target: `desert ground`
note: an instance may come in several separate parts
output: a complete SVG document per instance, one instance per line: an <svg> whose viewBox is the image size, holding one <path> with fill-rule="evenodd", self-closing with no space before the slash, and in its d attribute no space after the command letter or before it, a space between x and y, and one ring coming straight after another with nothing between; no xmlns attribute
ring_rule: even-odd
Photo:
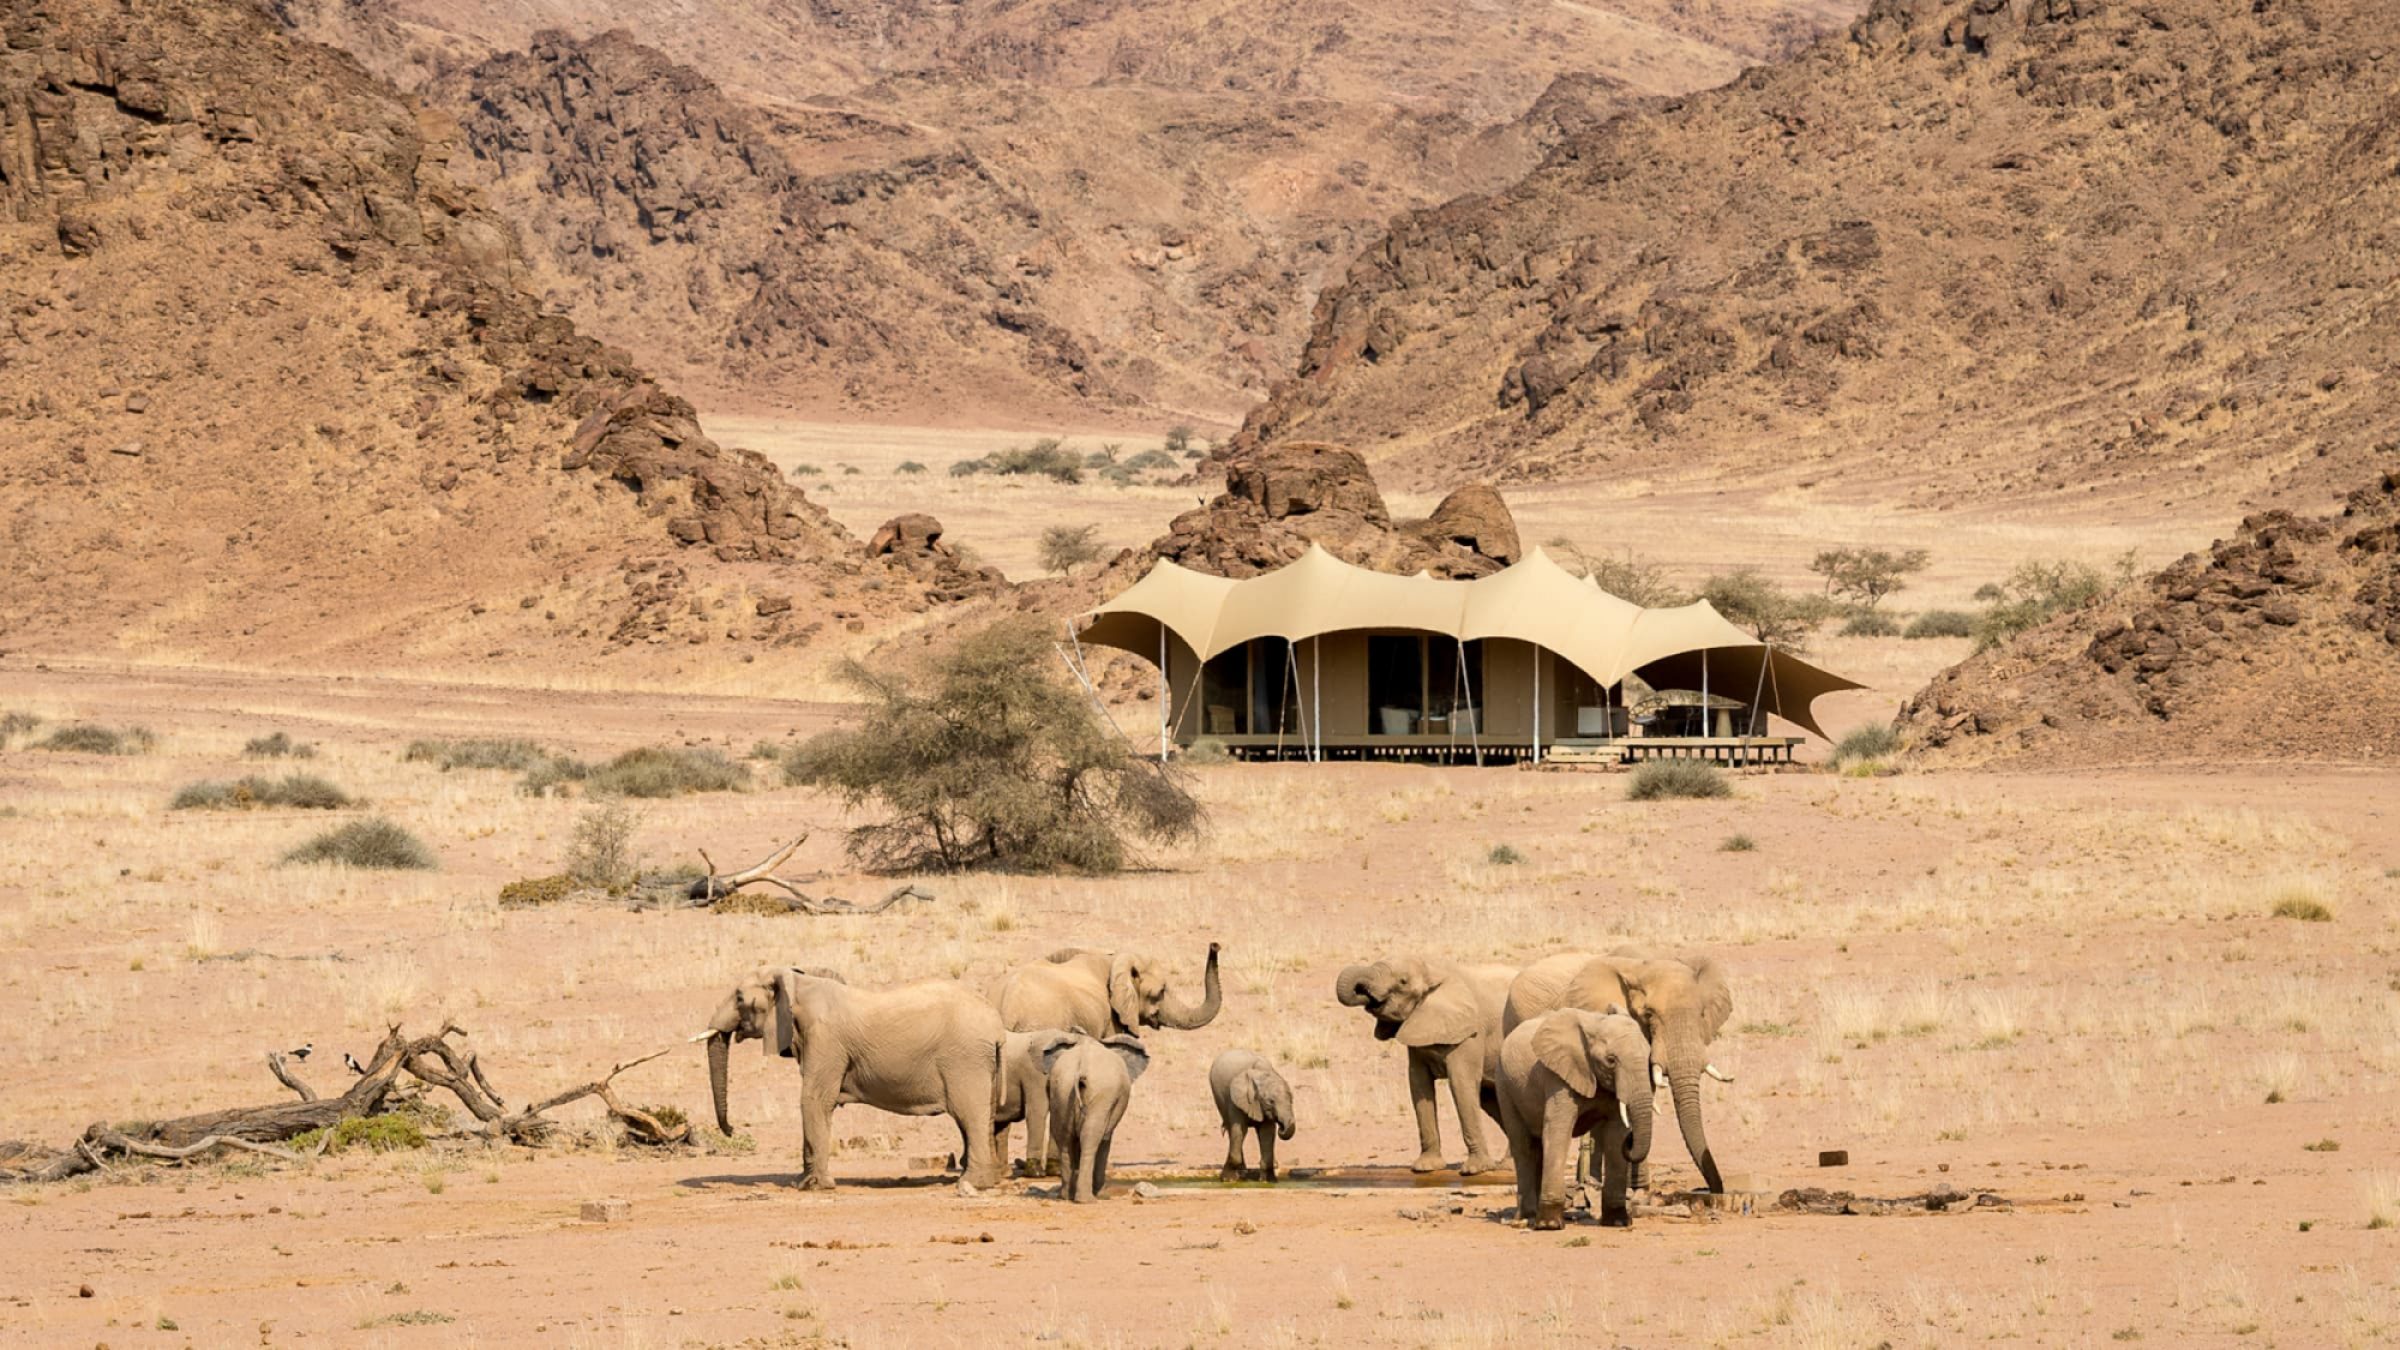
<svg viewBox="0 0 2400 1350"><path fill-rule="evenodd" d="M747 750L838 723L842 706L722 695L524 689L446 678L151 669L16 655L0 663L0 710L155 732L146 755L0 752L0 1016L0 1134L60 1146L88 1125L278 1099L264 1053L313 1043L303 1076L335 1091L389 1026L464 1025L512 1102L540 1096L665 1048L618 1081L625 1098L708 1118L705 1061L685 1037L738 975L763 960L828 964L865 983L943 977L987 988L1005 968L1065 944L1153 948L1193 982L1207 941L1224 944L1225 1012L1202 1031L1156 1033L1102 1203L1070 1208L1032 1180L966 1199L928 1162L955 1141L947 1121L843 1109L837 1192L799 1192L795 1074L743 1044L733 1060L734 1137L663 1153L615 1142L589 1102L560 1113L595 1142L536 1150L451 1138L421 1150L139 1168L6 1192L0 1222L0 1337L21 1344L1108 1345L1329 1344L2375 1344L2400 1333L2400 835L2392 774L2258 762L2082 774L1748 774L1730 801L1631 803L1622 774L1367 765L1214 765L1195 771L1212 823L1203 839L1118 878L923 877L936 900L867 919L637 912L601 904L501 910L502 883L554 871L585 801L521 795L514 774L404 762L419 737L521 736L589 755L651 743ZM1736 1004L1708 1104L1717 1156L1758 1213L1642 1214L1632 1228L1525 1232L1503 1178L1411 1177L1414 1143L1399 1052L1331 996L1340 965L1404 949L1501 962L1631 941L1712 952L1732 969ZM439 870L393 874L277 864L328 812L167 810L178 786L253 770L242 744L277 730L319 747L306 765L428 841ZM636 846L651 863L752 857L810 831L788 874L817 892L871 898L894 883L847 870L837 804L754 763L752 790L644 803ZM1224 1186L1206 1065L1225 1046L1258 1048L1294 1081L1302 1120L1280 1187ZM1998 1198L1963 1213L1838 1216L1768 1212L1794 1186L1911 1197L1945 1184ZM1883 717L1943 644L1849 641L1824 659L1878 669L1835 722ZM1652 1155L1662 1201L1697 1178L1670 1129ZM2328 923L2271 916L2285 898L2323 904ZM582 1205L627 1200L622 1221L584 1222ZM1445 1153L1464 1155L1444 1098Z"/></svg>

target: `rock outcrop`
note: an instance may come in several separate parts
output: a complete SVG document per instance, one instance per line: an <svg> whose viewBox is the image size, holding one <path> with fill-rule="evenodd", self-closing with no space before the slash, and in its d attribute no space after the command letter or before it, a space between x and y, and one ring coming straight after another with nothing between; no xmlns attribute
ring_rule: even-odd
<svg viewBox="0 0 2400 1350"><path fill-rule="evenodd" d="M1492 573L1521 555L1514 522L1497 491L1474 483L1456 490L1424 521L1395 523L1364 460L1352 450L1322 443L1298 442L1272 446L1247 457L1229 470L1226 491L1208 504L1177 517L1149 554L1213 575L1244 577L1275 569L1302 556L1312 542L1350 562L1381 571L1403 574L1424 570L1441 577L1466 578Z"/></svg>
<svg viewBox="0 0 2400 1350"><path fill-rule="evenodd" d="M1924 752L1938 758L2034 757L2046 760L2139 759L2191 760L2378 759L2400 756L2400 463L2328 516L2309 517L2278 509L2248 517L2236 534L2167 568L2144 584L2089 610L2067 615L1945 672L1904 706L1900 726Z"/></svg>
<svg viewBox="0 0 2400 1350"><path fill-rule="evenodd" d="M937 602L949 603L1001 594L1009 585L999 569L973 562L944 541L941 521L927 513L915 512L894 517L879 527L864 549L866 556L918 578Z"/></svg>

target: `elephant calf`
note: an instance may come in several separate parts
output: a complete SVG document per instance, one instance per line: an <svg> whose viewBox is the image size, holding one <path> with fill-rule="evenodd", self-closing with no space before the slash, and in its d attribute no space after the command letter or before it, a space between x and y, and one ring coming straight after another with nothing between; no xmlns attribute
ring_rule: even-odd
<svg viewBox="0 0 2400 1350"><path fill-rule="evenodd" d="M1209 1083L1227 1137L1228 1153L1220 1174L1220 1180L1241 1180L1246 1172L1245 1145L1249 1132L1256 1131L1260 1158L1259 1180L1276 1181L1275 1140L1291 1140L1296 1130L1292 1091L1287 1082L1265 1058L1250 1050L1230 1049L1219 1055L1210 1068Z"/></svg>
<svg viewBox="0 0 2400 1350"><path fill-rule="evenodd" d="M1633 1170L1647 1157L1652 1137L1652 1093L1649 1064L1650 1048L1637 1022L1625 1015L1562 1008L1519 1024L1503 1041L1496 1093L1518 1180L1518 1213L1535 1229L1557 1229L1563 1225L1568 1176L1574 1162L1576 1137L1596 1131L1603 1192L1600 1221L1611 1227L1631 1224L1627 1192Z"/></svg>
<svg viewBox="0 0 2400 1350"><path fill-rule="evenodd" d="M1146 1048L1133 1036L1113 1035L1101 1041L1076 1033L1057 1033L1042 1045L1039 1058L1047 1079L1050 1134L1061 1158L1064 1196L1074 1204L1094 1201L1106 1187L1109 1152L1113 1133L1128 1106L1133 1083L1149 1064Z"/></svg>

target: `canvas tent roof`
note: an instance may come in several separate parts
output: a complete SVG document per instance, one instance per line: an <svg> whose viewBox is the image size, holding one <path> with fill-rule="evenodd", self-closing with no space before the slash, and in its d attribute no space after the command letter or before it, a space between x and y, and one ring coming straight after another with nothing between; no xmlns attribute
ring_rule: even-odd
<svg viewBox="0 0 2400 1350"><path fill-rule="evenodd" d="M1756 685L1768 710L1821 736L1810 706L1819 695L1862 686L1764 645L1704 602L1651 610L1619 598L1558 566L1538 548L1499 573L1468 581L1384 574L1346 563L1313 544L1302 558L1273 572L1242 580L1211 576L1161 560L1142 580L1083 617L1078 639L1157 660L1163 627L1204 660L1259 638L1279 638L1295 642L1335 632L1374 629L1417 630L1465 641L1492 637L1523 640L1553 651L1605 686L1655 665L1653 683L1699 688L1704 651L1712 684L1733 690Z"/></svg>

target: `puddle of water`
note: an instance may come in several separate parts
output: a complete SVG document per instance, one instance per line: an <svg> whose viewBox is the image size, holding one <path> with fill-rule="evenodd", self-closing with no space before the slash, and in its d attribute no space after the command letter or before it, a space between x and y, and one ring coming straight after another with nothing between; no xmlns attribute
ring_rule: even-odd
<svg viewBox="0 0 2400 1350"><path fill-rule="evenodd" d="M1278 1182L1242 1181L1221 1181L1214 1172L1151 1174L1140 1177L1164 1189L1218 1190L1339 1189L1449 1190L1463 1187L1473 1189L1513 1189L1514 1179L1507 1171L1462 1179L1455 1171L1446 1170L1421 1174L1396 1166L1390 1167L1293 1168L1281 1170Z"/></svg>

